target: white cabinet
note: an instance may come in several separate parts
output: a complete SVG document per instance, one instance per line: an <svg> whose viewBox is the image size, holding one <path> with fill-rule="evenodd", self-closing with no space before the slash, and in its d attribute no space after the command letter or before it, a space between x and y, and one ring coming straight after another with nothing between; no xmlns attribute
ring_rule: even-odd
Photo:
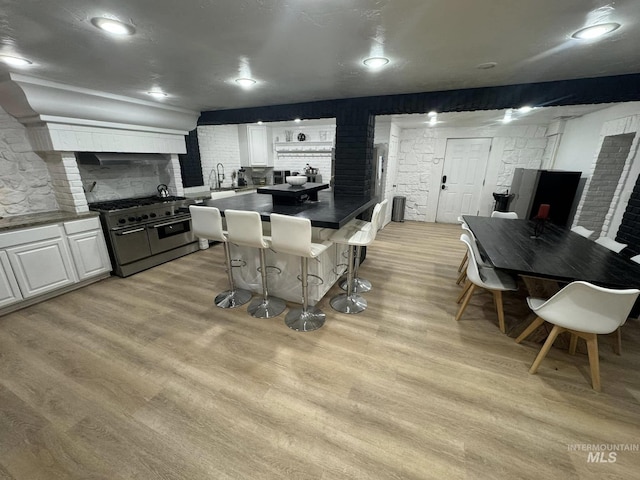
<svg viewBox="0 0 640 480"><path fill-rule="evenodd" d="M80 281L111 271L111 264L101 228L97 217L69 222L65 222L64 226L75 266Z"/></svg>
<svg viewBox="0 0 640 480"><path fill-rule="evenodd" d="M271 148L271 132L269 128L265 126L255 125L239 125L240 158L240 162L243 167L269 167L273 166L273 152Z"/></svg>
<svg viewBox="0 0 640 480"><path fill-rule="evenodd" d="M23 299L8 258L6 252L0 251L0 308L17 302Z"/></svg>
<svg viewBox="0 0 640 480"><path fill-rule="evenodd" d="M43 235L43 231L50 231L57 230L58 234L52 237L6 249L7 254L16 279L24 298L28 298L38 295L75 283L77 279L68 248L66 242L58 225L30 229L34 239Z"/></svg>

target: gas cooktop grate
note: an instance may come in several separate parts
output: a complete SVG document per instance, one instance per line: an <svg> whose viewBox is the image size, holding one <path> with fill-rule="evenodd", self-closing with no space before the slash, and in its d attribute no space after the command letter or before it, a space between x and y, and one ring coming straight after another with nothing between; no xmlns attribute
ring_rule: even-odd
<svg viewBox="0 0 640 480"><path fill-rule="evenodd" d="M149 196L151 197L145 197L125 199L121 199L99 202L90 203L88 207L92 210L111 211L152 205L178 201L187 199L183 197L174 196L166 197Z"/></svg>

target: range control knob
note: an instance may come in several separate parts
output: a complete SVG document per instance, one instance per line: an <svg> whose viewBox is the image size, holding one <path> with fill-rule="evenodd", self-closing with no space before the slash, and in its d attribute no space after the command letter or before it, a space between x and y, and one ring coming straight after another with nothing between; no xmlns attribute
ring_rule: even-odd
<svg viewBox="0 0 640 480"><path fill-rule="evenodd" d="M147 219L150 217L146 214L143 214L142 217L142 219L146 220Z"/></svg>
<svg viewBox="0 0 640 480"><path fill-rule="evenodd" d="M135 217L131 216L126 219L130 222L132 222L136 220Z"/></svg>
<svg viewBox="0 0 640 480"><path fill-rule="evenodd" d="M118 219L118 221L121 225L122 224L126 223L126 219L125 218L122 218Z"/></svg>
<svg viewBox="0 0 640 480"><path fill-rule="evenodd" d="M156 213L151 213L150 216L151 218L155 218L156 217Z"/></svg>
<svg viewBox="0 0 640 480"><path fill-rule="evenodd" d="M167 216L171 215L171 212L170 211L166 211L165 214Z"/></svg>

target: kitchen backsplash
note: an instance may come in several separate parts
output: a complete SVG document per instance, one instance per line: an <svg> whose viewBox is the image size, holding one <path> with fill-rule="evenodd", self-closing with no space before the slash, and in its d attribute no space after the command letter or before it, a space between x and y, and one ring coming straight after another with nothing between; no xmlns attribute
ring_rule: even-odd
<svg viewBox="0 0 640 480"><path fill-rule="evenodd" d="M170 179L166 171L166 166L162 163L134 163L126 165L103 166L85 165L78 165L88 203L115 199L148 196L157 194L157 186L162 183L169 185ZM92 190L92 185L95 180L96 184ZM169 192L173 195L177 192Z"/></svg>
<svg viewBox="0 0 640 480"><path fill-rule="evenodd" d="M25 127L0 108L0 217L58 210L58 205L53 190L48 170L45 162L33 151L26 134Z"/></svg>

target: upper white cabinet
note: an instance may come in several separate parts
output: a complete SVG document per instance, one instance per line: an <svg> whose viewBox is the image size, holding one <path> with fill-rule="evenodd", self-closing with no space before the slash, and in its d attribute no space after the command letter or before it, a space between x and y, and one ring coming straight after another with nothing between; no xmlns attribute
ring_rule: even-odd
<svg viewBox="0 0 640 480"><path fill-rule="evenodd" d="M81 220L65 222L64 226L75 266L80 281L111 271L111 265L102 230L98 218L89 218Z"/></svg>
<svg viewBox="0 0 640 480"><path fill-rule="evenodd" d="M63 232L59 225L49 225L3 235L12 235L16 241L24 239L19 245L5 250L23 297L28 298L45 293L75 283L77 279L66 240L63 236Z"/></svg>
<svg viewBox="0 0 640 480"><path fill-rule="evenodd" d="M8 258L6 252L0 251L0 308L17 302L23 299Z"/></svg>
<svg viewBox="0 0 640 480"><path fill-rule="evenodd" d="M239 125L240 161L241 165L245 167L269 167L273 166L273 152L271 146L272 141L270 128L265 126L255 125Z"/></svg>

